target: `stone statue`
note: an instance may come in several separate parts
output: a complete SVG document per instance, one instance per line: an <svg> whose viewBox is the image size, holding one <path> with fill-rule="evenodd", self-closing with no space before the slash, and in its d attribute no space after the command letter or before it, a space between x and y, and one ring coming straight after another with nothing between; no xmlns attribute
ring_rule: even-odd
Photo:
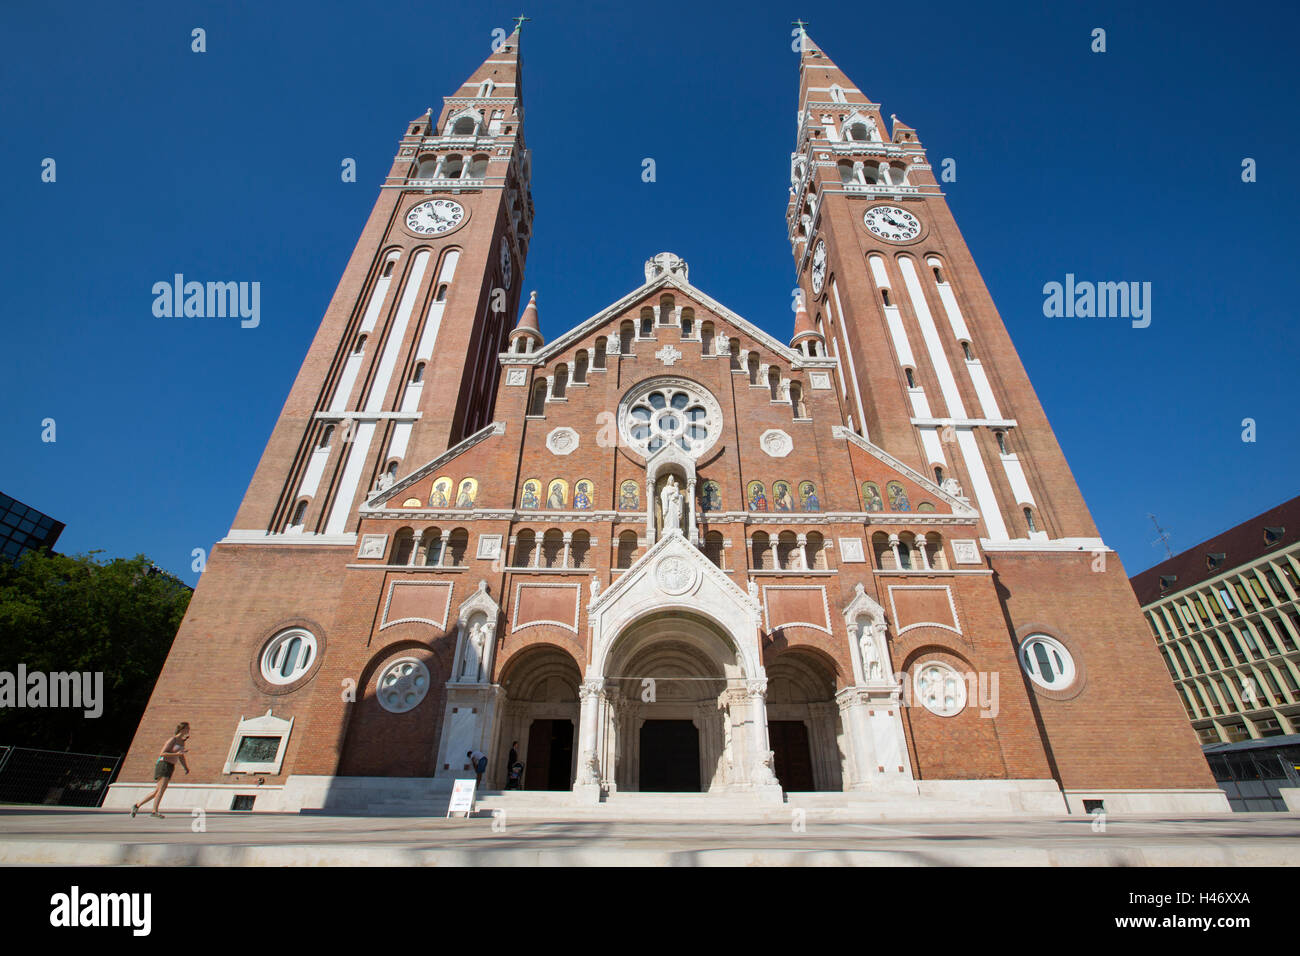
<svg viewBox="0 0 1300 956"><path fill-rule="evenodd" d="M962 498L962 488L959 482L954 478L948 478L943 481L941 486L943 491L954 497Z"/></svg>
<svg viewBox="0 0 1300 956"><path fill-rule="evenodd" d="M470 625L465 651L461 677L475 683L479 681L480 673L490 626L486 619L479 619Z"/></svg>
<svg viewBox="0 0 1300 956"><path fill-rule="evenodd" d="M665 534L672 530L682 531L682 521L683 497L674 477L670 475L668 481L661 492L662 528Z"/></svg>
<svg viewBox="0 0 1300 956"><path fill-rule="evenodd" d="M759 599L759 589L757 583L752 580L748 582L748 592L751 599L757 602Z"/></svg>
<svg viewBox="0 0 1300 956"><path fill-rule="evenodd" d="M600 583L597 577L593 576L590 582L590 600L592 604L599 598L600 592Z"/></svg>
<svg viewBox="0 0 1300 956"><path fill-rule="evenodd" d="M384 491L390 488L394 482L393 476L387 472L383 472L379 477L376 484L377 491Z"/></svg>
<svg viewBox="0 0 1300 956"><path fill-rule="evenodd" d="M872 681L882 679L883 669L875 636L879 625L865 624L860 627L860 646L864 678Z"/></svg>

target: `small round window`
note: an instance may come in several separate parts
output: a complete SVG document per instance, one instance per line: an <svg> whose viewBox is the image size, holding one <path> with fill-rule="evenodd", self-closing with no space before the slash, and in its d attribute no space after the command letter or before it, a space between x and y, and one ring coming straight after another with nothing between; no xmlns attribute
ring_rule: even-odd
<svg viewBox="0 0 1300 956"><path fill-rule="evenodd" d="M1035 634L1028 637L1020 646L1020 660L1022 666L1033 682L1046 689L1053 690L1063 690L1074 682L1076 675L1075 663L1068 650L1058 640L1043 634Z"/></svg>
<svg viewBox="0 0 1300 956"><path fill-rule="evenodd" d="M391 713L403 713L414 709L427 695L430 684L429 672L422 662L413 658L402 658L391 663L381 672L378 683L378 694L380 705Z"/></svg>
<svg viewBox="0 0 1300 956"><path fill-rule="evenodd" d="M946 717L956 716L966 706L967 690L965 681L961 675L951 667L937 661L923 663L916 672L914 684L918 701L927 709L939 716Z"/></svg>
<svg viewBox="0 0 1300 956"><path fill-rule="evenodd" d="M316 659L317 645L316 638L309 632L300 628L292 628L277 635L269 642L262 654L261 663L261 675L271 684L286 685L294 682L307 673Z"/></svg>

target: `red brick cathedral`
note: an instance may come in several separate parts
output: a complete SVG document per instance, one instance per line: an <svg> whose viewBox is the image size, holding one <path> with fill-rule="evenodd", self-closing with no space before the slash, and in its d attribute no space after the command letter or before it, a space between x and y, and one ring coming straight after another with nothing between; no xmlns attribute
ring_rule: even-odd
<svg viewBox="0 0 1300 956"><path fill-rule="evenodd" d="M541 335L536 296L521 300L533 220L517 32L443 104L408 124L384 186L302 366L229 534L215 546L109 803L121 807L145 793L160 746L180 720L193 724L189 801L210 808L378 807L473 776L467 751L489 755L484 789L507 786L507 753L516 741L524 789L570 792L565 801L613 801L633 791L697 791L759 801L824 790L905 807L1018 812L1111 811L1226 810L1152 643L1120 562L1101 539L1002 322L949 210L915 129L882 113L811 40L801 55L798 126L786 223L801 291L787 345L699 289L681 257L661 252L644 262L644 282L549 342Z"/></svg>

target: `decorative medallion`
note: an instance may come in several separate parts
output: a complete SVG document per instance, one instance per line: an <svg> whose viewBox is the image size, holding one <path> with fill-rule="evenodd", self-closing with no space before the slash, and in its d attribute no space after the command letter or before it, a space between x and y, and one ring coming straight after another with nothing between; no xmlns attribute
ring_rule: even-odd
<svg viewBox="0 0 1300 956"><path fill-rule="evenodd" d="M518 366L507 370L506 377L506 385L511 386L522 386L526 384L527 378L527 370Z"/></svg>
<svg viewBox="0 0 1300 956"><path fill-rule="evenodd" d="M485 534L479 536L477 548L476 558L482 560L494 560L500 557L501 552L502 534Z"/></svg>
<svg viewBox="0 0 1300 956"><path fill-rule="evenodd" d="M546 441L547 447L554 455L569 455L579 447L579 435L574 429L567 427L557 427L548 434Z"/></svg>
<svg viewBox="0 0 1300 956"><path fill-rule="evenodd" d="M955 561L959 564L982 564L977 543L974 539L951 540Z"/></svg>
<svg viewBox="0 0 1300 956"><path fill-rule="evenodd" d="M363 559L383 559L388 536L384 534L367 534L362 536L360 548L357 557Z"/></svg>
<svg viewBox="0 0 1300 956"><path fill-rule="evenodd" d="M422 662L414 658L402 658L394 662L384 669L379 678L378 685L378 701L383 708L392 713L403 713L416 707L428 693L430 682L428 670Z"/></svg>
<svg viewBox="0 0 1300 956"><path fill-rule="evenodd" d="M787 433L779 429L771 429L762 433L759 439L759 443L762 450L771 457L783 458L789 455L793 449L793 441Z"/></svg>
<svg viewBox="0 0 1300 956"><path fill-rule="evenodd" d="M679 555L669 555L659 561L655 568L655 579L659 589L668 594L675 595L682 594L693 588L699 576L698 571L687 559Z"/></svg>
<svg viewBox="0 0 1300 956"><path fill-rule="evenodd" d="M827 390L832 388L831 381L831 375L827 372L810 372L810 381L812 389Z"/></svg>

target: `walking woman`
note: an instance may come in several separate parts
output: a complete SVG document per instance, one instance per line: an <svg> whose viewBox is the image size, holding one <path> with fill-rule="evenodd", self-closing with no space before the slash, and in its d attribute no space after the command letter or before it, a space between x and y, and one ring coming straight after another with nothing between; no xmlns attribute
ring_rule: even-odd
<svg viewBox="0 0 1300 956"><path fill-rule="evenodd" d="M156 785L153 793L138 804L133 805L131 813L133 818L146 803L154 801L154 809L149 815L160 818L164 816L160 811L162 797L174 772L177 760L185 770L186 774L190 772L184 756L186 752L185 745L190 735L190 726L188 722L183 722L177 726L174 734L164 745L155 766L155 775Z"/></svg>

